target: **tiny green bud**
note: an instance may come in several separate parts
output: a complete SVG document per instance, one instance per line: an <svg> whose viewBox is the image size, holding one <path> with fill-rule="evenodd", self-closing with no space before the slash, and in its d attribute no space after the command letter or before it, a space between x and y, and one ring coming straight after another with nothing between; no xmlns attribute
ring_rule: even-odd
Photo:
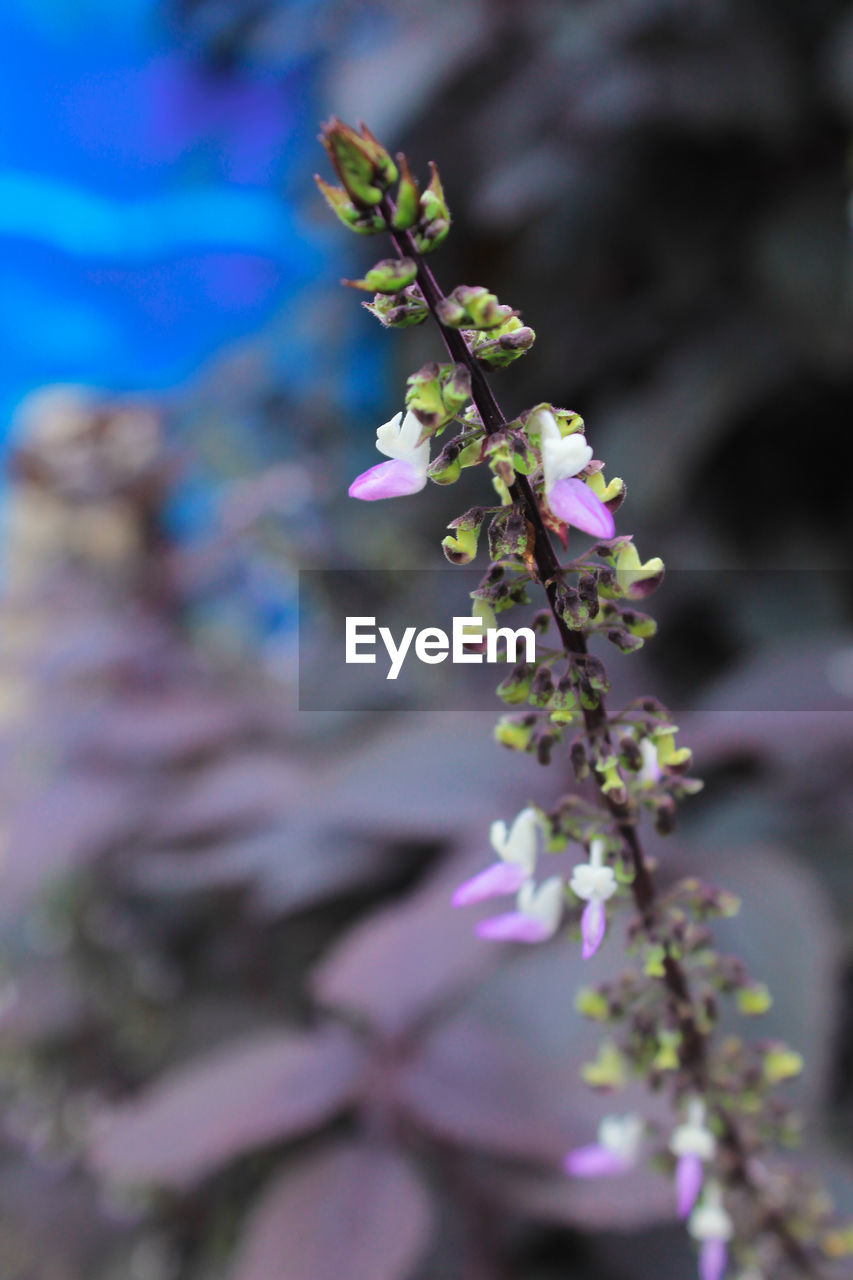
<svg viewBox="0 0 853 1280"><path fill-rule="evenodd" d="M410 172L405 154L400 153L397 157L400 174L400 180L395 203L395 209L392 219L392 226L398 230L407 230L414 226L420 212L420 195L418 186Z"/></svg>
<svg viewBox="0 0 853 1280"><path fill-rule="evenodd" d="M449 231L450 217L438 171L434 163L430 162L431 179L420 198L418 221L413 230L413 236L418 251L424 254L430 253L442 243Z"/></svg>
<svg viewBox="0 0 853 1280"><path fill-rule="evenodd" d="M606 1021L610 1013L609 1002L603 994L593 988L581 988L576 994L574 1002L575 1010L583 1016L595 1021Z"/></svg>
<svg viewBox="0 0 853 1280"><path fill-rule="evenodd" d="M549 668L541 665L536 672L530 686L529 700L532 705L543 708L548 705L554 693L553 677Z"/></svg>
<svg viewBox="0 0 853 1280"><path fill-rule="evenodd" d="M455 531L455 535L445 537L441 543L448 561L457 565L469 564L476 555L479 535L484 514L481 508L474 508L452 521L448 527Z"/></svg>
<svg viewBox="0 0 853 1280"><path fill-rule="evenodd" d="M494 729L494 736L497 742L510 749L518 751L526 751L530 744L533 732L533 726L528 716L522 720L512 717L501 717Z"/></svg>
<svg viewBox="0 0 853 1280"><path fill-rule="evenodd" d="M626 1066L624 1058L613 1042L607 1041L602 1045L595 1061L582 1065L581 1076L584 1081L593 1088L607 1092L617 1090L623 1087L626 1081Z"/></svg>
<svg viewBox="0 0 853 1280"><path fill-rule="evenodd" d="M427 474L432 481L439 485L447 485L455 483L461 474L461 465L459 460L460 446L454 441L450 441L429 465L427 469Z"/></svg>
<svg viewBox="0 0 853 1280"><path fill-rule="evenodd" d="M521 509L511 505L497 513L492 520L489 529L489 552L491 561L524 559L532 538L532 531Z"/></svg>
<svg viewBox="0 0 853 1280"><path fill-rule="evenodd" d="M797 1076L801 1073L804 1063L801 1055L779 1041L767 1048L764 1054L762 1066L765 1080L772 1085L777 1084Z"/></svg>
<svg viewBox="0 0 853 1280"><path fill-rule="evenodd" d="M377 234L386 228L381 213L372 210L365 210L355 206L349 198L346 191L341 188L333 187L326 183L319 175L315 175L315 180L330 209L347 228L359 234Z"/></svg>
<svg viewBox="0 0 853 1280"><path fill-rule="evenodd" d="M639 555L632 541L628 541L618 548L615 564L617 585L623 593L633 599L639 599L651 593L660 583L664 575L664 566L660 557L655 557L644 563L640 561Z"/></svg>
<svg viewBox="0 0 853 1280"><path fill-rule="evenodd" d="M771 993L765 984L755 983L740 989L736 994L736 1002L738 1010L746 1016L760 1016L769 1010L773 1002Z"/></svg>
<svg viewBox="0 0 853 1280"><path fill-rule="evenodd" d="M496 691L499 697L505 702L511 705L523 703L527 701L530 688L530 666L525 663L519 663L512 670L499 684Z"/></svg>
<svg viewBox="0 0 853 1280"><path fill-rule="evenodd" d="M428 318L429 310L418 286L414 284L392 297L377 293L372 303L363 301L362 305L379 320L383 327L392 328L404 328L423 323Z"/></svg>
<svg viewBox="0 0 853 1280"><path fill-rule="evenodd" d="M381 261L368 271L361 280L341 280L344 285L366 291L389 295L394 295L415 281L417 273L417 265L411 258L392 258Z"/></svg>
<svg viewBox="0 0 853 1280"><path fill-rule="evenodd" d="M370 207L378 204L389 187L397 180L397 169L390 156L363 123L359 133L333 116L322 128L320 137L338 177L353 203L361 207Z"/></svg>

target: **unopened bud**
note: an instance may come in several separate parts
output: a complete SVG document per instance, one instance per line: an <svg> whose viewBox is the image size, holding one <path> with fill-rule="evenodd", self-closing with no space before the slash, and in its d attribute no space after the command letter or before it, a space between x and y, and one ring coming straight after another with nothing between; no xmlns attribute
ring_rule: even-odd
<svg viewBox="0 0 853 1280"><path fill-rule="evenodd" d="M368 208L377 205L397 177L397 168L390 156L363 123L358 132L334 117L322 126L321 139L337 175L354 205Z"/></svg>
<svg viewBox="0 0 853 1280"><path fill-rule="evenodd" d="M410 258L395 258L383 260L370 269L361 280L342 280L344 285L370 292L376 292L387 295L394 295L415 281L417 273L416 263Z"/></svg>
<svg viewBox="0 0 853 1280"><path fill-rule="evenodd" d="M395 203L395 209L392 218L392 226L398 230L407 230L414 226L420 212L420 195L418 186L410 172L405 154L399 153L397 158L400 174L400 180Z"/></svg>

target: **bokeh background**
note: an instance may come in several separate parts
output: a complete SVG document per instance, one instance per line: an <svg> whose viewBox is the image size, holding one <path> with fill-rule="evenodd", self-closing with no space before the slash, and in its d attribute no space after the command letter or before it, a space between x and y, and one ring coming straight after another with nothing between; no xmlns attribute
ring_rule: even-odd
<svg viewBox="0 0 853 1280"><path fill-rule="evenodd" d="M370 249L328 219L313 189L321 117L362 118L420 171L437 159L456 225L433 263L443 284L489 284L539 331L535 349L494 384L508 413L546 398L582 412L597 452L630 489L619 523L673 570L653 602L662 633L642 654L622 659L637 687L670 698L707 786L668 841L652 840L664 880L690 870L743 895L744 913L719 933L777 996L758 1034L781 1036L806 1055L807 1071L789 1093L807 1117L801 1160L824 1173L844 1213L853 1213L852 659L849 470L853 399L849 196L853 86L853 16L842 0L429 0L121 0L5 0L0 18L0 421L3 425L0 834L0 1272L6 1280L535 1280L684 1276L694 1267L665 1182L640 1174L614 1184L572 1185L557 1172L562 1151L590 1139L598 1116L641 1100L592 1096L577 1076L598 1038L572 1012L573 991L590 976L566 944L510 955L488 949L447 905L451 886L485 859L488 822L570 785L565 762L545 770L496 748L486 712L299 712L296 698L298 569L440 568L444 522L475 500L482 478L369 509L341 499L350 478L373 461L374 428L400 408L405 374L439 352L428 330L384 334L337 282L369 265ZM597 977L621 967L618 944L597 959Z"/></svg>

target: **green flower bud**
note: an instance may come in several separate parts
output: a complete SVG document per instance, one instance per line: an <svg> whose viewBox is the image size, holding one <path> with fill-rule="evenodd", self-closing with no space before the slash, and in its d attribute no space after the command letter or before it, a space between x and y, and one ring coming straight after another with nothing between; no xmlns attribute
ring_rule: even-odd
<svg viewBox="0 0 853 1280"><path fill-rule="evenodd" d="M447 327L489 330L503 325L516 314L511 308L500 304L496 296L483 287L459 285L449 296L442 300L438 307L439 317Z"/></svg>
<svg viewBox="0 0 853 1280"><path fill-rule="evenodd" d="M378 205L387 189L397 180L397 169L390 156L363 123L360 127L360 134L335 116L322 127L320 138L338 177L353 203L363 208Z"/></svg>
<svg viewBox="0 0 853 1280"><path fill-rule="evenodd" d="M762 1066L764 1078L769 1084L774 1085L795 1077L801 1073L804 1065L802 1056L781 1042L776 1042L768 1047L764 1052Z"/></svg>
<svg viewBox="0 0 853 1280"><path fill-rule="evenodd" d="M395 295L415 281L417 273L417 264L410 258L393 258L383 260L378 263L365 274L364 278L357 280L343 279L342 283L346 286L380 294Z"/></svg>
<svg viewBox="0 0 853 1280"><path fill-rule="evenodd" d="M457 565L469 564L476 556L479 536L484 514L481 508L473 508L450 523L449 528L456 531L454 535L446 536L442 542L442 547L448 560Z"/></svg>
<svg viewBox="0 0 853 1280"><path fill-rule="evenodd" d="M662 1071L676 1070L681 1066L678 1051L681 1041L681 1035L678 1031L660 1030L658 1037L658 1047L652 1062L652 1066L655 1070Z"/></svg>
<svg viewBox="0 0 853 1280"><path fill-rule="evenodd" d="M549 668L541 665L536 672L531 683L529 693L529 700L532 705L544 708L548 705L554 693L554 686L552 674Z"/></svg>
<svg viewBox="0 0 853 1280"><path fill-rule="evenodd" d="M480 436L465 446L459 456L459 460L463 469L477 464L483 460L483 450L484 436Z"/></svg>
<svg viewBox="0 0 853 1280"><path fill-rule="evenodd" d="M532 346L535 339L535 333L530 327L522 325L517 316L513 316L502 328L503 330L499 335L487 341L475 342L474 353L478 360L488 367L498 368L507 366L526 352Z"/></svg>
<svg viewBox="0 0 853 1280"><path fill-rule="evenodd" d="M515 477L513 462L513 449L510 441L504 432L497 432L488 438L483 448L483 453L494 475L502 481L507 488L513 484Z"/></svg>
<svg viewBox="0 0 853 1280"><path fill-rule="evenodd" d="M627 1075L625 1059L614 1043L607 1040L601 1047L595 1061L585 1064L581 1069L581 1077L592 1088L608 1092L620 1089L625 1086Z"/></svg>
<svg viewBox="0 0 853 1280"><path fill-rule="evenodd" d="M429 436L445 426L470 399L470 374L464 365L441 365L433 362L424 366L407 380L406 404L422 424Z"/></svg>
<svg viewBox="0 0 853 1280"><path fill-rule="evenodd" d="M419 218L413 230L413 237L418 251L424 254L430 253L441 244L448 234L450 226L450 215L437 169L434 163L430 162L431 177L430 182L420 197Z"/></svg>
<svg viewBox="0 0 853 1280"><path fill-rule="evenodd" d="M414 284L391 297L377 292L372 303L365 302L361 304L379 320L383 327L394 328L403 328L421 324L428 318L429 310L418 286Z"/></svg>
<svg viewBox="0 0 853 1280"><path fill-rule="evenodd" d="M461 465L459 461L460 446L451 440L428 467L427 474L432 481L439 485L447 485L455 483L461 474Z"/></svg>
<svg viewBox="0 0 853 1280"><path fill-rule="evenodd" d="M736 1004L739 1012L747 1016L760 1016L769 1010L773 1002L772 996L767 986L762 983L754 983L739 990L736 994Z"/></svg>
<svg viewBox="0 0 853 1280"><path fill-rule="evenodd" d="M505 702L511 705L526 702L529 694L531 670L527 663L519 663L513 669L499 684L496 691L499 697Z"/></svg>
<svg viewBox="0 0 853 1280"><path fill-rule="evenodd" d="M418 185L410 173L406 157L401 152L397 157L400 173L400 180L395 203L395 209L392 219L392 226L398 230L407 230L414 226L420 211L420 195Z"/></svg>
<svg viewBox="0 0 853 1280"><path fill-rule="evenodd" d="M615 559L616 578L617 584L621 591L630 598L637 599L642 598L651 593L660 583L664 575L664 564L657 556L642 564L639 555L633 543L629 540L618 548Z"/></svg>
<svg viewBox="0 0 853 1280"><path fill-rule="evenodd" d="M494 516L489 528L489 554L492 561L524 559L532 540L532 530L520 508L512 506L502 510Z"/></svg>
<svg viewBox="0 0 853 1280"><path fill-rule="evenodd" d="M610 1015L610 1007L606 996L593 988L582 988L575 994L574 1007L579 1014L592 1020L602 1022L607 1021Z"/></svg>
<svg viewBox="0 0 853 1280"><path fill-rule="evenodd" d="M533 725L530 721L530 717L526 717L522 720L512 717L501 717L494 729L494 736L497 742L510 749L523 752L527 750L530 744L533 732Z"/></svg>
<svg viewBox="0 0 853 1280"><path fill-rule="evenodd" d="M422 424L431 433L450 420L451 415L445 407L440 384L440 366L434 362L424 366L407 379L406 405L415 415Z"/></svg>
<svg viewBox="0 0 853 1280"><path fill-rule="evenodd" d="M347 228L359 234L378 234L385 229L384 219L379 212L356 207L350 200L345 190L328 185L319 175L315 175L315 180L330 209Z"/></svg>

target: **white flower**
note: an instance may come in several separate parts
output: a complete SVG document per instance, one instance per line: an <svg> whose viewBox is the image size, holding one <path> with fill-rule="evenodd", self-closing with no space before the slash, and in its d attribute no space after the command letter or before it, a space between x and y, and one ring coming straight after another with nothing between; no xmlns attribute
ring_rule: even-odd
<svg viewBox="0 0 853 1280"><path fill-rule="evenodd" d="M639 742L639 747L642 758L642 766L637 775L639 781L645 786L649 787L655 784L661 778L661 770L658 760L657 748L651 738L644 738Z"/></svg>
<svg viewBox="0 0 853 1280"><path fill-rule="evenodd" d="M670 1149L676 1157L695 1156L705 1162L712 1160L716 1152L716 1139L705 1123L705 1105L701 1099L695 1098L689 1101L687 1120L673 1131L669 1144Z"/></svg>
<svg viewBox="0 0 853 1280"><path fill-rule="evenodd" d="M524 809L518 814L509 830L504 820L497 820L492 823L490 829L490 843L502 861L516 865L524 869L527 876L532 876L536 864L537 852L537 830L538 824L536 812L530 807Z"/></svg>
<svg viewBox="0 0 853 1280"><path fill-rule="evenodd" d="M702 1242L712 1240L726 1242L730 1240L734 1231L733 1223L723 1204L721 1187L716 1183L708 1183L702 1201L693 1211L688 1222L688 1231L695 1240Z"/></svg>
<svg viewBox="0 0 853 1280"><path fill-rule="evenodd" d="M552 876L537 886L532 880L525 881L518 893L516 903L518 912L526 918L540 926L543 938L552 936L557 931L562 915L564 896L563 879L559 876Z"/></svg>
<svg viewBox="0 0 853 1280"><path fill-rule="evenodd" d="M594 453L581 433L573 433L563 437L553 414L548 410L541 410L536 418L540 433L545 490L546 496L559 480L574 477L588 465Z"/></svg>
<svg viewBox="0 0 853 1280"><path fill-rule="evenodd" d="M616 893L618 887L613 870L602 862L606 843L599 836L591 841L588 863L579 864L574 867L569 887L576 896L587 902L581 918L582 954L584 959L590 958L597 950L603 938L606 925L604 903Z"/></svg>
<svg viewBox="0 0 853 1280"><path fill-rule="evenodd" d="M574 867L569 886L576 896L586 901L606 902L616 892L618 887L613 870L609 866L603 865L604 841L596 837L591 843L588 863L579 864Z"/></svg>
<svg viewBox="0 0 853 1280"><path fill-rule="evenodd" d="M400 413L378 428L376 444L379 451L388 457L389 461L377 464L359 475L348 488L349 496L364 501L372 501L414 494L422 490L427 484L427 475L430 458L430 440L417 444L422 428L415 415L408 411L405 417Z"/></svg>
<svg viewBox="0 0 853 1280"><path fill-rule="evenodd" d="M405 417L400 412L377 429L376 448L390 458L408 462L425 473L430 460L430 442L428 438L421 444L417 443L423 429L421 423L411 411L407 411Z"/></svg>
<svg viewBox="0 0 853 1280"><path fill-rule="evenodd" d="M627 1164L634 1164L645 1130L644 1122L634 1113L621 1116L608 1115L602 1120L598 1128L597 1138L600 1146Z"/></svg>

